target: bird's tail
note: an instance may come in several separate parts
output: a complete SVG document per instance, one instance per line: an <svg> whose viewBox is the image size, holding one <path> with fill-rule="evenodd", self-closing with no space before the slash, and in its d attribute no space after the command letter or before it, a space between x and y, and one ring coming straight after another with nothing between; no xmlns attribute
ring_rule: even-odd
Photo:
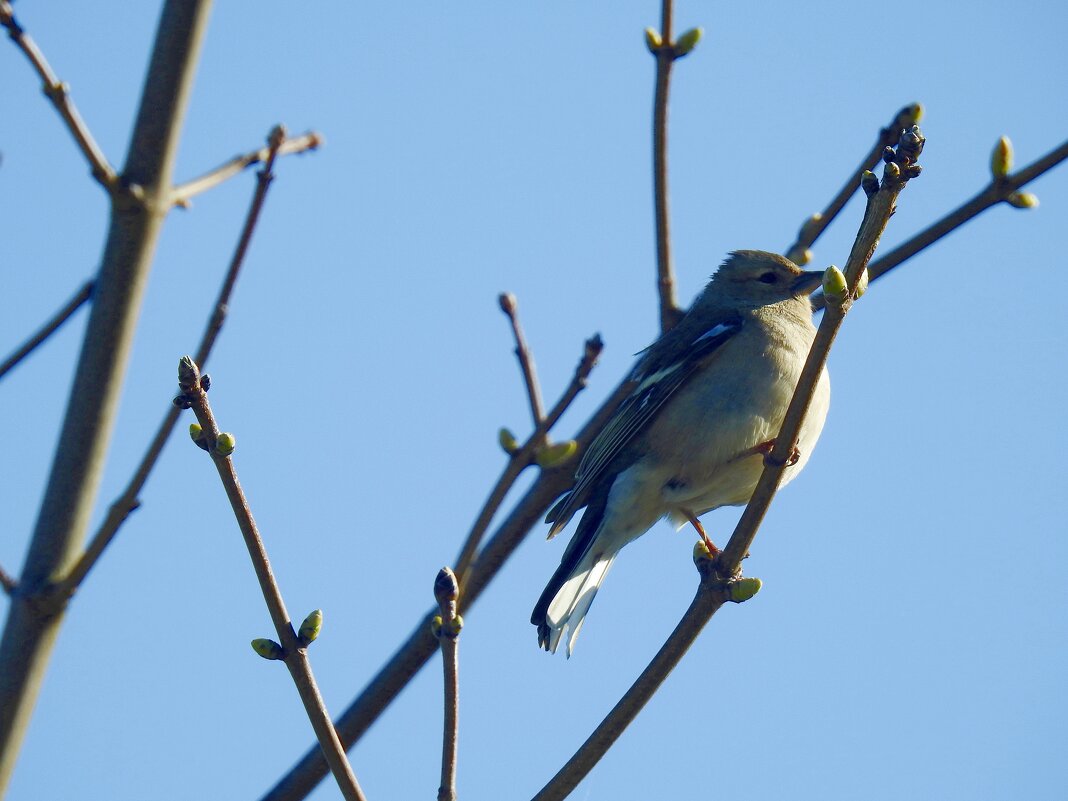
<svg viewBox="0 0 1068 801"><path fill-rule="evenodd" d="M617 553L587 553L574 568L565 573L565 565L554 575L538 603L532 621L538 628L539 645L554 654L566 631L566 654L570 656L586 615L601 584L607 575Z"/></svg>

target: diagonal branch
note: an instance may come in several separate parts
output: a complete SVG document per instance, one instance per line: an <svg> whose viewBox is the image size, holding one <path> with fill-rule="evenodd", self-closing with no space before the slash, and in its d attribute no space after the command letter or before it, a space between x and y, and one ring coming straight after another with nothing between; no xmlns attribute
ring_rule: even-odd
<svg viewBox="0 0 1068 801"><path fill-rule="evenodd" d="M996 180L966 202L869 265L869 278L873 281L881 277L910 258L949 234L986 210L1008 200L1015 192L1068 158L1068 140L1031 164L1015 173ZM814 306L818 309L824 307L824 299L821 293L813 297Z"/></svg>
<svg viewBox="0 0 1068 801"><path fill-rule="evenodd" d="M181 393L176 400L192 408L202 429L204 447L212 457L241 531L282 649L282 658L290 672L322 750L346 801L366 801L327 711L313 674L307 654L307 642L298 638L287 611L278 585L273 574L265 547L239 481L230 455L233 451L233 437L221 434L207 398L208 382L190 357L184 357L179 363L179 382ZM225 448L223 437L229 438L229 445Z"/></svg>
<svg viewBox="0 0 1068 801"><path fill-rule="evenodd" d="M732 600L731 589L742 559L747 552L778 488L785 467L798 439L802 424L835 337L856 295L857 284L893 211L897 196L910 178L919 173L915 160L922 148L923 139L914 127L918 146L903 136L895 161L887 166L881 186L869 196L865 213L845 270L847 285L823 317L774 446L752 496L728 543L713 564L702 569L702 578L694 600L673 632L643 673L574 755L543 789L535 795L533 801L558 801L570 794L633 720L678 663L712 616L727 600Z"/></svg>
<svg viewBox="0 0 1068 801"><path fill-rule="evenodd" d="M61 327L91 296L95 282L89 279L75 294L42 328L33 335L0 364L0 380L4 376Z"/></svg>
<svg viewBox="0 0 1068 801"><path fill-rule="evenodd" d="M68 85L60 81L35 43L16 20L12 6L8 0L0 0L0 25L7 29L9 36L26 56L42 81L44 92L63 119L91 168L92 175L107 189L112 190L117 184L117 175L93 137L70 97Z"/></svg>
<svg viewBox="0 0 1068 801"><path fill-rule="evenodd" d="M518 317L517 299L510 293L501 293L498 298L501 309L509 319L516 344L515 352L522 372L530 405L534 425L539 426L544 416L543 403L537 377L533 356L525 339Z"/></svg>
<svg viewBox="0 0 1068 801"><path fill-rule="evenodd" d="M549 432L580 392L585 388L588 377L596 363L604 346L598 334L586 341L583 354L568 386L547 417L543 417L525 444L514 452L480 512L467 537L457 559L455 572L460 578L461 589L466 588L471 580L470 569L481 540L507 494L523 470L533 462L537 449L541 446Z"/></svg>
<svg viewBox="0 0 1068 801"><path fill-rule="evenodd" d="M838 193L821 213L817 213L808 219L802 227L795 242L783 253L787 258L800 265L807 264L811 259L810 248L841 211L852 196L860 187L860 180L864 172L874 169L879 162L885 149L897 142L902 131L919 122L923 113L923 106L917 102L900 109L890 124L880 130L876 141L870 152L863 158L859 167L853 171Z"/></svg>
<svg viewBox="0 0 1068 801"><path fill-rule="evenodd" d="M52 595L55 603L61 604L71 597L100 558L127 518L141 504L138 498L166 443L178 419L180 411L171 404L129 483L119 497L112 503L104 520L88 546L71 569L54 587ZM201 365L206 363L228 314L231 295L244 262L247 251L274 176L273 169L278 152L285 140L285 129L279 125L272 130L268 138L268 151L263 169L258 172L256 185L238 242L218 294L211 314L196 351L196 364Z"/></svg>
<svg viewBox="0 0 1068 801"><path fill-rule="evenodd" d="M175 186L171 194L170 204L182 207L187 207L191 198L208 190L235 176L249 167L267 160L271 153L271 147L267 146L236 157L205 174L182 184ZM323 139L321 135L315 132L309 132L296 137L284 139L274 152L276 156L299 154L316 149L322 145Z"/></svg>

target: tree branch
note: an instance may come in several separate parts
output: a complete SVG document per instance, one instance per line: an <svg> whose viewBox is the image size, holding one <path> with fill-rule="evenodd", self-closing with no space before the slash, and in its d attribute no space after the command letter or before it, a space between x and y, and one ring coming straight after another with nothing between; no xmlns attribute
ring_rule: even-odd
<svg viewBox="0 0 1068 801"><path fill-rule="evenodd" d="M598 334L586 341L583 354L576 368L570 383L547 417L543 417L524 445L514 452L478 515L462 547L456 562L455 572L460 578L461 589L467 587L471 579L469 572L480 542L501 504L522 471L534 461L537 448L541 447L548 433L577 396L585 387L589 375L596 363L604 346Z"/></svg>
<svg viewBox="0 0 1068 801"><path fill-rule="evenodd" d="M326 759L346 801L364 801L364 797L327 711L313 675L307 653L307 644L301 641L294 630L269 562L265 547L238 479L230 454L233 450L232 437L228 448L221 447L219 430L207 398L207 382L191 358L185 356L179 364L179 383L182 394L177 399L191 406L203 431L203 444L214 462L241 531L282 649L282 657L289 670Z"/></svg>
<svg viewBox="0 0 1068 801"><path fill-rule="evenodd" d="M7 571L0 567L0 585L7 596L13 596L15 593L18 587L17 581Z"/></svg>
<svg viewBox="0 0 1068 801"><path fill-rule="evenodd" d="M110 191L117 185L117 175L93 137L70 97L68 86L57 78L41 51L17 21L11 4L6 0L0 0L0 25L7 29L9 36L26 56L41 79L43 91L63 119L90 166L93 177Z"/></svg>
<svg viewBox="0 0 1068 801"><path fill-rule="evenodd" d="M62 612L41 611L35 602L47 594L52 577L63 574L78 555L96 498L145 285L169 197L173 164L192 79L211 0L166 0L160 20L121 184L130 191L111 192L112 211L109 231L82 348L52 467L20 579L18 599L11 604L0 645L0 796L9 781L62 619Z"/></svg>
<svg viewBox="0 0 1068 801"><path fill-rule="evenodd" d="M91 297L94 284L94 280L88 280L78 291L43 327L18 348L5 360L0 365L0 380L5 375L55 332Z"/></svg>
<svg viewBox="0 0 1068 801"><path fill-rule="evenodd" d="M73 595L102 555L130 514L140 505L139 496L153 469L178 419L180 411L171 404L129 483L118 498L112 503L104 520L85 550L71 569L53 588L52 595L54 603L63 604ZM247 251L274 176L273 168L278 152L285 140L285 128L279 124L268 135L268 152L263 169L258 172L256 185L237 244L196 352L195 362L203 366L207 361L228 314L231 296L245 259Z"/></svg>
<svg viewBox="0 0 1068 801"><path fill-rule="evenodd" d="M534 801L556 801L569 795L629 725L678 663L715 612L728 600L732 600L732 584L738 583L739 567L777 490L789 458L796 445L803 422L833 341L857 293L857 284L893 211L897 196L908 180L919 172L915 161L922 149L923 139L914 127L917 142L902 136L894 162L887 165L881 186L869 196L865 213L845 270L846 288L824 314L790 404L760 479L727 545L712 564L705 560L697 560L702 569L702 578L694 600L664 645L638 679L574 755L543 789L534 796Z"/></svg>
<svg viewBox="0 0 1068 801"><path fill-rule="evenodd" d="M459 700L458 663L458 637L464 623L458 612L459 587L456 576L448 567L443 567L436 578L434 587L435 597L439 604L440 616L435 617L432 629L441 646L444 676L444 704L442 760L441 779L437 796L437 801L456 801L456 782Z"/></svg>
<svg viewBox="0 0 1068 801"><path fill-rule="evenodd" d="M169 201L172 205L187 207L191 198L208 190L235 176L248 167L267 160L271 152L270 145L238 156L203 175L174 187ZM323 139L321 135L315 132L309 132L296 137L284 139L275 152L276 156L299 154L316 149L322 145Z"/></svg>
<svg viewBox="0 0 1068 801"><path fill-rule="evenodd" d="M674 326L682 316L682 312L678 307L675 289L674 267L671 253L667 153L667 135L668 101L671 69L676 57L672 36L673 0L662 0L660 30L657 41L649 37L647 41L656 60L653 130L654 199L657 255L657 283L661 332L665 332Z"/></svg>
<svg viewBox="0 0 1068 801"><path fill-rule="evenodd" d="M822 213L816 213L805 222L800 231L797 240L783 254L798 265L805 265L812 259L809 249L842 210L850 198L860 187L860 180L864 172L874 169L879 162L886 147L896 144L902 131L918 123L922 117L923 107L918 103L914 103L899 110L890 124L880 130L876 141L870 152L863 158L859 167L853 171L838 193L831 201Z"/></svg>
<svg viewBox="0 0 1068 801"><path fill-rule="evenodd" d="M1008 200L1015 192L1068 158L1068 140L1031 164L1015 173L995 180L971 199L870 264L868 269L870 281L878 279L910 258L949 234L986 210ZM821 293L813 297L814 306L818 309L824 308L824 299Z"/></svg>
<svg viewBox="0 0 1068 801"><path fill-rule="evenodd" d="M529 348L519 322L518 317L517 301L514 295L510 293L502 293L498 298L501 309L509 319L516 344L515 351L523 376L531 409L534 426L539 426L544 416L543 404L532 353Z"/></svg>

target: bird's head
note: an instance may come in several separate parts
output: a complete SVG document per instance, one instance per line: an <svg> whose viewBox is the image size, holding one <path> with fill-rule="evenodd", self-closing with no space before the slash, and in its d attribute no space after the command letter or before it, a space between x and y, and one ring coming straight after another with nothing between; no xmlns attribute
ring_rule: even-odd
<svg viewBox="0 0 1068 801"><path fill-rule="evenodd" d="M698 302L713 304L718 307L732 307L739 310L763 307L793 298L804 298L820 286L823 274L819 271L805 272L788 259L774 253L752 250L733 251L714 275Z"/></svg>

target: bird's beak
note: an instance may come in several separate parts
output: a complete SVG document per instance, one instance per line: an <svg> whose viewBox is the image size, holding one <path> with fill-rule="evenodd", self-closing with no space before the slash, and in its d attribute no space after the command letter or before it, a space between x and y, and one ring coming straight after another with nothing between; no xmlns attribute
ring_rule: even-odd
<svg viewBox="0 0 1068 801"><path fill-rule="evenodd" d="M793 283L793 289L796 296L809 295L822 285L823 271L805 271L800 273Z"/></svg>

